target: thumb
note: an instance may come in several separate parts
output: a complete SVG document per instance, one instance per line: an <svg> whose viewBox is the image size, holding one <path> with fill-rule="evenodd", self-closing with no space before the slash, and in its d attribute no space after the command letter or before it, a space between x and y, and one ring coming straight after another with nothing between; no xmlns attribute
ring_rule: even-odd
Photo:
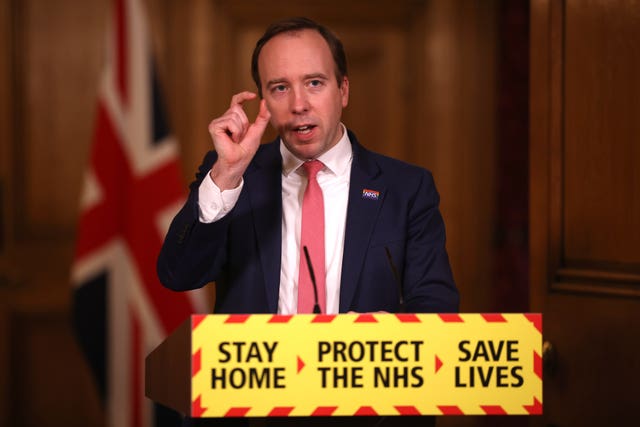
<svg viewBox="0 0 640 427"><path fill-rule="evenodd" d="M262 135L263 134L270 119L271 115L269 111L266 106L266 102L264 99L260 101L260 109L255 121L251 126L249 132Z"/></svg>

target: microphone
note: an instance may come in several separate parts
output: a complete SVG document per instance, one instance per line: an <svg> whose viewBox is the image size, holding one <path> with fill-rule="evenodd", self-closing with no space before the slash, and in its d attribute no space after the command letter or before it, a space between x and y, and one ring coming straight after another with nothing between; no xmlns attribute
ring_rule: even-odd
<svg viewBox="0 0 640 427"><path fill-rule="evenodd" d="M399 274L392 257L389 248L385 246L385 250L388 262L393 274L397 288L399 301L399 312L401 313L405 312L405 307L402 286Z"/></svg>
<svg viewBox="0 0 640 427"><path fill-rule="evenodd" d="M303 248L311 280L313 286L314 296L314 301L315 301L313 309L313 314L321 314L321 310L318 301L318 295L316 281L315 276L310 257L308 251L306 244Z"/></svg>

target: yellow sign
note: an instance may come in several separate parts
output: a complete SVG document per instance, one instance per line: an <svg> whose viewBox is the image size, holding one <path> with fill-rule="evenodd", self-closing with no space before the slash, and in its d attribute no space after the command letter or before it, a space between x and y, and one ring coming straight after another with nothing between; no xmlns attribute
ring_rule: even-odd
<svg viewBox="0 0 640 427"><path fill-rule="evenodd" d="M446 415L542 414L542 318L540 314L342 314L338 315L209 315L192 317L192 417L337 416L366 415Z"/></svg>

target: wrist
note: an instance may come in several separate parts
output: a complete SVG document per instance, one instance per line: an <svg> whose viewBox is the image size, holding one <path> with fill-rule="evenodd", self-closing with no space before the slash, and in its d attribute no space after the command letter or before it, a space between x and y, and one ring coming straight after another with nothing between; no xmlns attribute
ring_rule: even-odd
<svg viewBox="0 0 640 427"><path fill-rule="evenodd" d="M222 191L228 190L236 188L240 185L242 178L242 171L235 171L231 168L226 168L220 165L219 162L216 162L209 173L210 177L219 189Z"/></svg>

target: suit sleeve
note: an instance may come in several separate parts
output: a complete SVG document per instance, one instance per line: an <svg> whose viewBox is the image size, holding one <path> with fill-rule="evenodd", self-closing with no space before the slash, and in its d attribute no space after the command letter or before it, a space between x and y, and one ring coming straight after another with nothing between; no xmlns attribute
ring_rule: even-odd
<svg viewBox="0 0 640 427"><path fill-rule="evenodd" d="M226 242L230 214L215 223L201 223L198 218L198 188L210 170L216 158L215 152L209 152L206 156L196 175L195 181L191 183L189 195L184 205L172 221L157 260L157 272L161 283L167 288L178 291L189 290L199 288L216 279L226 261Z"/></svg>
<svg viewBox="0 0 640 427"><path fill-rule="evenodd" d="M439 209L439 196L432 176L427 170L423 170L422 178L409 208L409 212L403 282L405 298L405 311L410 312L436 313L445 312L457 312L459 307L459 295L453 277L446 248L446 241L444 221Z"/></svg>

